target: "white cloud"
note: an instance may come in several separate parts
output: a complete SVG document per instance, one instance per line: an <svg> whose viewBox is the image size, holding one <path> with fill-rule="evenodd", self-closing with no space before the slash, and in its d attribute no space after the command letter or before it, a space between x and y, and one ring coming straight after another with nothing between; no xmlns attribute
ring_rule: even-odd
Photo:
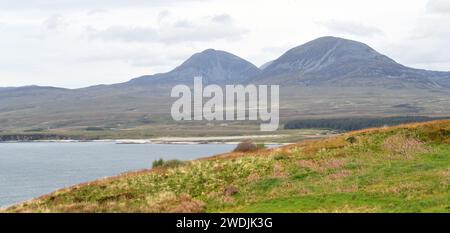
<svg viewBox="0 0 450 233"><path fill-rule="evenodd" d="M100 8L97 8L89 10L86 14L90 16L93 15L104 13L108 12L107 11L107 10Z"/></svg>
<svg viewBox="0 0 450 233"><path fill-rule="evenodd" d="M255 0L251 1L231 0L130 0L126 1L112 0L38 0L18 1L0 0L0 86L11 86L37 84L70 87L79 87L104 83L122 82L141 75L170 71L194 53L210 48L228 51L259 65L278 57L288 49L321 36L332 35L361 41L400 62L411 67L444 70L450 70L450 39L450 9L448 0L380 0L376 1L348 0L317 0L313 1L301 0Z"/></svg>
<svg viewBox="0 0 450 233"><path fill-rule="evenodd" d="M213 22L223 23L226 22L231 22L232 20L231 16L227 14L220 14L222 15L218 15L214 16L211 18Z"/></svg>
<svg viewBox="0 0 450 233"><path fill-rule="evenodd" d="M380 35L383 35L383 33L379 28L352 21L333 20L329 20L327 21L317 22L317 24L323 26L328 29L331 33L335 34L336 33L341 33L351 35L368 37Z"/></svg>
<svg viewBox="0 0 450 233"><path fill-rule="evenodd" d="M166 18L170 16L170 12L168 10L164 10L160 12L159 11L157 18L157 22L160 23Z"/></svg>
<svg viewBox="0 0 450 233"><path fill-rule="evenodd" d="M393 56L397 57L399 62L404 63L413 67L418 67L426 69L448 71L450 70L450 54L447 49L450 48L450 21L450 15L441 15L433 16L425 14L420 17L414 22L414 26L408 34L396 42L388 45L388 50L391 51Z"/></svg>
<svg viewBox="0 0 450 233"><path fill-rule="evenodd" d="M428 11L435 13L448 14L450 14L450 1L446 0L429 0L426 6Z"/></svg>
<svg viewBox="0 0 450 233"><path fill-rule="evenodd" d="M44 25L45 25L47 29L52 30L58 30L68 25L63 21L63 17L62 16L58 14L55 14L51 16L44 21Z"/></svg>
<svg viewBox="0 0 450 233"><path fill-rule="evenodd" d="M222 39L229 40L233 39L234 40L241 38L248 30L238 27L233 21L229 15L223 15L211 16L203 17L199 19L187 20L186 19L178 20L173 23L162 23L155 27L149 26L145 27L127 26L112 26L105 29L97 29L90 27L86 28L91 39L101 39L105 41L109 41L138 42L144 43L151 42L167 44L197 42L218 40ZM158 17L158 21L161 21L161 13ZM164 14L164 18L168 17L168 14Z"/></svg>
<svg viewBox="0 0 450 233"><path fill-rule="evenodd" d="M127 42L149 42L157 40L157 30L151 27L137 27L115 26L111 26L106 29L102 30L98 30L91 27L86 28L88 34L91 39L96 39L98 38L106 41L113 40L117 40Z"/></svg>
<svg viewBox="0 0 450 233"><path fill-rule="evenodd" d="M181 0L183 1L175 0L129 0L125 1L121 0L94 0L96 1L88 0L57 0L59 1L51 0L34 0L20 1L0 0L0 8L13 9L30 9L36 8L43 9L72 10L76 10L92 8L118 8L134 6L135 7L150 6L162 6L179 5L184 3L197 2L203 2L208 0Z"/></svg>

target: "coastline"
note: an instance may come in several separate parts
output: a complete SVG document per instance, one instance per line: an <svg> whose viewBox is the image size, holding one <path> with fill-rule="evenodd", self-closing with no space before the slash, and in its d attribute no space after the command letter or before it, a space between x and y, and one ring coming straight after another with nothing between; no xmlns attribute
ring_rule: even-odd
<svg viewBox="0 0 450 233"><path fill-rule="evenodd" d="M203 137L165 137L142 139L100 139L86 140L64 139L54 139L32 140L22 140L4 141L0 141L0 145L2 143L72 143L95 142L106 142L118 144L176 144L185 145L208 144L239 144L242 140L251 139L277 139L287 137L286 135L248 135L244 136L225 136ZM293 143L281 143L273 141L268 140L263 143L265 144L284 145L288 145Z"/></svg>

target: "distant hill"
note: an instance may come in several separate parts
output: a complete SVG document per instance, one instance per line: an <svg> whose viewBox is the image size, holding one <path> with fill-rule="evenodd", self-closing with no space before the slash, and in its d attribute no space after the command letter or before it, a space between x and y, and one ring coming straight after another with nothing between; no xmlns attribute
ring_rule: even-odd
<svg viewBox="0 0 450 233"><path fill-rule="evenodd" d="M202 76L205 84L280 84L280 112L282 120L293 120L303 118L317 118L359 116L403 116L407 115L442 116L450 116L450 72L428 71L406 67L379 53L367 45L360 42L334 37L322 37L289 50L278 58L265 64L260 68L237 56L224 51L208 49L193 55L179 66L168 72L138 77L127 82L110 85L100 85L77 89L31 86L11 88L0 88L0 130L47 128L65 128L98 126L110 128L121 127L132 127L143 124L170 121L170 106L174 99L170 97L170 88L177 84L193 84L194 76Z"/></svg>
<svg viewBox="0 0 450 233"><path fill-rule="evenodd" d="M179 83L192 84L194 76L202 76L204 84L226 84L243 83L248 79L258 74L260 71L256 66L245 60L233 54L223 51L211 49L207 49L207 50L193 55L187 60L170 72L152 75L143 76L130 81L126 84L138 85L159 84L177 84Z"/></svg>
<svg viewBox="0 0 450 233"><path fill-rule="evenodd" d="M360 42L334 37L322 37L291 49L265 67L261 73L249 81L256 82L273 83L284 85L323 86L348 87L351 86L373 86L389 88L450 88L450 72L440 72L415 69L404 66L396 62L390 58L379 53L367 45Z"/></svg>
<svg viewBox="0 0 450 233"><path fill-rule="evenodd" d="M42 86L30 85L32 86L13 87L0 87L0 93L25 93L23 94L30 93L42 92L51 91L62 91L67 90L69 89L55 87L47 86Z"/></svg>

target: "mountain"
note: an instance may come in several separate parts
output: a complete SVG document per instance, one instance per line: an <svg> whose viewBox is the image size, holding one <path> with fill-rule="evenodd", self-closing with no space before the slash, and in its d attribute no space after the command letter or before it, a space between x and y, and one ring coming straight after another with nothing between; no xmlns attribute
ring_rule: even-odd
<svg viewBox="0 0 450 233"><path fill-rule="evenodd" d="M50 91L62 91L67 90L69 89L54 87L49 86L45 86L29 85L31 86L13 87L0 87L0 93L20 93L24 94L35 93L44 93Z"/></svg>
<svg viewBox="0 0 450 233"><path fill-rule="evenodd" d="M272 61L268 61L270 62L267 62L263 64L258 68L261 70L263 70L269 66L274 62Z"/></svg>
<svg viewBox="0 0 450 233"><path fill-rule="evenodd" d="M450 73L415 69L404 66L381 54L363 43L334 37L323 37L291 49L278 58L259 69L247 61L227 52L210 49L193 55L179 66L169 72L139 77L126 82L110 85L100 85L78 89L67 89L48 87L31 86L11 88L0 88L0 131L41 128L52 129L97 126L109 128L128 127L158 122L162 124L170 121L171 104L174 100L170 95L170 88L177 84L185 84L192 85L194 76L203 76L204 84L280 84L280 116L283 121L302 118L364 116L409 115L450 116L450 103L448 99L450 92Z"/></svg>
<svg viewBox="0 0 450 233"><path fill-rule="evenodd" d="M335 37L322 37L291 49L265 67L260 74L250 80L251 82L258 81L256 82L274 83L284 85L327 86L338 86L342 87L355 86L376 86L390 88L450 88L450 72L440 72L415 69L404 66L396 62L390 58L379 53L364 43Z"/></svg>
<svg viewBox="0 0 450 233"><path fill-rule="evenodd" d="M133 79L126 84L136 85L159 84L192 84L194 76L202 76L204 84L226 84L243 83L249 78L257 75L260 71L256 66L245 60L233 54L223 51L211 49L208 49L202 52L194 54L190 58L170 72L152 75L148 75Z"/></svg>

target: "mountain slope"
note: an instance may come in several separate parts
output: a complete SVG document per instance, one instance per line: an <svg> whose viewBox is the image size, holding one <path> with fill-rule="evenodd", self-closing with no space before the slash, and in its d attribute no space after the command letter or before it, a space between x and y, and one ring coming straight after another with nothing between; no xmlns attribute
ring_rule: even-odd
<svg viewBox="0 0 450 233"><path fill-rule="evenodd" d="M432 122L358 131L327 139L308 141L271 150L262 150L248 153L236 152L189 162L183 164L172 162L152 170L131 173L74 186L7 209L6 212L271 212L445 212L449 213L450 143L450 120Z"/></svg>
<svg viewBox="0 0 450 233"><path fill-rule="evenodd" d="M259 73L259 69L249 62L239 57L227 52L213 49L209 49L202 52L192 55L189 59L173 70L167 73L145 76L131 80L128 84L136 85L159 84L192 84L194 76L202 76L204 84L226 84L243 83L249 78L254 76Z"/></svg>
<svg viewBox="0 0 450 233"><path fill-rule="evenodd" d="M314 40L302 45L291 49L275 60L258 75L251 80L260 82L275 83L283 85L290 85L294 84L311 86L375 86L391 88L450 88L450 72L436 72L409 68L397 63L386 56L379 53L365 44L355 41L333 37L323 37Z"/></svg>
<svg viewBox="0 0 450 233"><path fill-rule="evenodd" d="M184 84L193 85L193 77L201 75L205 84L217 84L240 83L259 72L259 69L250 63L232 54L222 51L209 49L200 53L196 53L178 67L168 73L158 74L137 78L125 83L109 85L100 85L84 88L71 90L36 86L0 89L0 131L13 129L78 127L97 126L140 125L144 122L153 122L157 120L166 119L170 116L170 103L174 101L170 96L170 88L177 84Z"/></svg>
<svg viewBox="0 0 450 233"><path fill-rule="evenodd" d="M277 59L263 66L261 70L250 63L232 54L222 51L209 49L193 55L178 67L166 73L145 76L122 83L111 85L101 85L71 90L47 87L38 87L34 86L14 88L0 88L0 132L18 129L43 128L47 129L97 126L111 128L141 125L147 122L161 122L170 120L170 106L174 99L170 97L170 88L177 84L185 84L192 85L194 76L203 76L205 84L237 84L241 83L266 84L281 84L280 101L280 116L282 120L300 118L364 116L409 115L446 116L450 115L450 73L429 71L409 68L399 64L362 43L333 37L323 37L291 49Z"/></svg>
<svg viewBox="0 0 450 233"><path fill-rule="evenodd" d="M263 70L269 66L273 63L273 61L269 61L263 64L258 68L261 70Z"/></svg>

